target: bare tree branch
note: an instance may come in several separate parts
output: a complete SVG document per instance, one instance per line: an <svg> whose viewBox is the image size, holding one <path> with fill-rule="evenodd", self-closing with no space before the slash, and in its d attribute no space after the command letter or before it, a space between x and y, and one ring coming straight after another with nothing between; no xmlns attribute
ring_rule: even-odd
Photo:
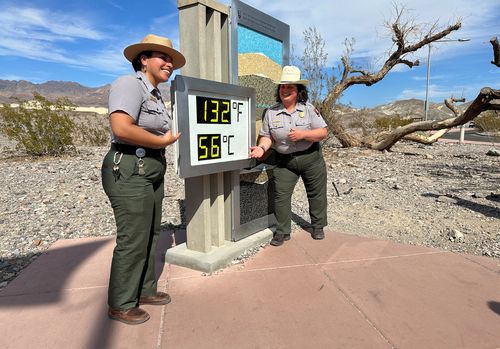
<svg viewBox="0 0 500 349"><path fill-rule="evenodd" d="M499 111L500 109L500 104L494 103L496 104L490 103L486 105L488 110L492 110Z"/></svg>
<svg viewBox="0 0 500 349"><path fill-rule="evenodd" d="M465 102L465 98L463 98L457 99L452 97L452 98L445 99L445 105L454 113L455 117L459 117L462 113L455 104L455 102Z"/></svg>
<svg viewBox="0 0 500 349"><path fill-rule="evenodd" d="M397 64L404 64L408 66L409 68L413 68L413 66L419 66L420 63L419 60L412 62L404 59L400 59Z"/></svg>
<svg viewBox="0 0 500 349"><path fill-rule="evenodd" d="M370 73L369 71L363 70L351 69L350 72L353 73L359 73L366 76L371 74Z"/></svg>
<svg viewBox="0 0 500 349"><path fill-rule="evenodd" d="M494 60L490 62L498 67L500 67L500 47L499 42L497 37L494 37L490 39L490 43L492 44L493 48Z"/></svg>

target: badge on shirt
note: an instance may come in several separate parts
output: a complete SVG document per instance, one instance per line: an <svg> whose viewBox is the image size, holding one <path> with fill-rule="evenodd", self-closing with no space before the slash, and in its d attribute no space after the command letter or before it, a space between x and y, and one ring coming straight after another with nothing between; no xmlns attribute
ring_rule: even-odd
<svg viewBox="0 0 500 349"><path fill-rule="evenodd" d="M302 118L305 116L305 113L302 111L299 112L299 117Z"/></svg>
<svg viewBox="0 0 500 349"><path fill-rule="evenodd" d="M149 100L155 102L156 103L157 102L157 98L152 95L150 95L149 98Z"/></svg>

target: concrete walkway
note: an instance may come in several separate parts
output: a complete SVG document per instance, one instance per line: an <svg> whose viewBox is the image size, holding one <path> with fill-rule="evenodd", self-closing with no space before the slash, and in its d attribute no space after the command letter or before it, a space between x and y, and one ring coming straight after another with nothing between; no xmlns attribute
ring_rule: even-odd
<svg viewBox="0 0 500 349"><path fill-rule="evenodd" d="M166 306L143 306L151 315L151 320L142 325L128 326L106 318L106 296L110 263L114 241L112 237L65 240L59 241L27 268L0 293L0 348L253 348L454 348L500 348L500 260L452 253L434 249L402 245L387 241L375 240L328 231L325 241L313 241L305 231L297 231L283 247L266 247L249 260L209 276L183 268L159 263L158 271L161 288L171 294L173 302ZM162 235L161 256L172 243L171 233Z"/></svg>

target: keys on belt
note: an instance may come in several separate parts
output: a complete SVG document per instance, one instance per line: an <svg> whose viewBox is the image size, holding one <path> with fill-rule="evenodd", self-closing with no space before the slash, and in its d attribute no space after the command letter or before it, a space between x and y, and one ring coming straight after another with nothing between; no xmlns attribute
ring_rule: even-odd
<svg viewBox="0 0 500 349"><path fill-rule="evenodd" d="M120 164L123 154L131 155L135 155L137 158L138 174L142 176L145 175L145 168L144 157L151 156L153 157L164 156L164 149L154 149L139 147L123 144L118 144L112 143L111 149L115 151L113 158L113 173L116 182L120 177Z"/></svg>

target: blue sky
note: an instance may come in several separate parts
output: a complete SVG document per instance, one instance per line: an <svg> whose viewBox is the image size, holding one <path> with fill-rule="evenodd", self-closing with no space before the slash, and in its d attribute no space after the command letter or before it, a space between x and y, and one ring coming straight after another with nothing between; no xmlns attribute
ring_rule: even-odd
<svg viewBox="0 0 500 349"><path fill-rule="evenodd" d="M0 0L0 25L3 30L0 39L0 79L29 81L40 83L51 80L74 81L93 88L109 83L118 76L132 71L122 53L124 46L140 41L149 32L169 37L178 48L178 30L177 1L167 0L145 3L127 0L54 0L16 1ZM467 0L408 0L403 2L418 23L445 25L461 18L463 26L461 30L452 34L450 38L469 38L469 42L436 43L432 48L429 99L434 102L441 102L452 95L472 100L483 85L500 89L500 69L490 63L493 55L489 39L493 36L500 36L500 0L471 1ZM302 31L311 26L316 26L326 42L329 64L335 67L342 52L344 39L354 37L356 41L353 59L369 68L377 68L392 45L383 21L390 20L393 11L392 0L355 0L350 2L326 0L318 0L313 3L300 0L277 1L249 0L246 3L290 25L292 42L296 54L303 50ZM413 56L421 60L421 66L411 69L399 68L373 87L355 86L346 91L341 101L359 107L383 104L398 99L425 98L427 48Z"/></svg>

